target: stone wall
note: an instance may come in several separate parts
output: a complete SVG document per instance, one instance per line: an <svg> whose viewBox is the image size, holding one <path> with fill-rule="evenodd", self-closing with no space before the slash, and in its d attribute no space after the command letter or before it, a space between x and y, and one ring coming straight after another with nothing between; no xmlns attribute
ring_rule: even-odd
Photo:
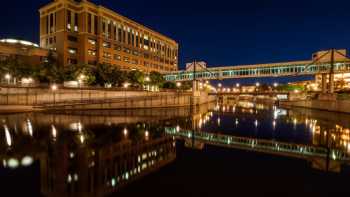
<svg viewBox="0 0 350 197"><path fill-rule="evenodd" d="M280 106L285 107L298 107L314 109L329 111L333 112L337 112L350 113L350 101L348 100L337 100L333 101L321 100L306 100L302 101L282 101L280 102Z"/></svg>

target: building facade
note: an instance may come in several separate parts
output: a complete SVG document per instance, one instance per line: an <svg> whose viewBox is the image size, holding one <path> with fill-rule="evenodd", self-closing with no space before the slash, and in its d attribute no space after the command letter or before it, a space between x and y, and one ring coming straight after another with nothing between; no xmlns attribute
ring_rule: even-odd
<svg viewBox="0 0 350 197"><path fill-rule="evenodd" d="M47 56L48 56L49 50L41 48L38 45L28 41L12 39L3 39L1 40L0 41L0 61L5 61L10 58L16 59L19 63L26 65L32 66L36 66L44 62L45 61Z"/></svg>
<svg viewBox="0 0 350 197"><path fill-rule="evenodd" d="M163 72L176 71L178 68L178 44L173 40L167 37L114 12L107 8L92 3L86 0L54 0L54 1L40 8L40 46L44 48L53 50L57 52L59 64L66 66L74 64L85 64L96 65L100 63L104 63L117 66L122 69L127 70L136 69L147 73L153 71Z"/></svg>

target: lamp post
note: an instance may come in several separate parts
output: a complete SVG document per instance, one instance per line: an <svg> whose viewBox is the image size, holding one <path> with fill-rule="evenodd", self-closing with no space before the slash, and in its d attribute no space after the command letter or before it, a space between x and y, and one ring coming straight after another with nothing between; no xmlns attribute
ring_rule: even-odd
<svg viewBox="0 0 350 197"><path fill-rule="evenodd" d="M127 107L127 103L125 102L127 102L126 97L126 91L129 85L130 84L126 82L123 84L124 90L124 99L125 107Z"/></svg>
<svg viewBox="0 0 350 197"><path fill-rule="evenodd" d="M78 80L80 91L80 102L82 103L83 98L82 83L84 82L85 76L84 74L80 74L78 78Z"/></svg>
<svg viewBox="0 0 350 197"><path fill-rule="evenodd" d="M258 91L260 84L258 81L256 84L256 93L258 93Z"/></svg>
<svg viewBox="0 0 350 197"><path fill-rule="evenodd" d="M9 86L10 83L11 75L8 73L5 75L5 79L6 79Z"/></svg>

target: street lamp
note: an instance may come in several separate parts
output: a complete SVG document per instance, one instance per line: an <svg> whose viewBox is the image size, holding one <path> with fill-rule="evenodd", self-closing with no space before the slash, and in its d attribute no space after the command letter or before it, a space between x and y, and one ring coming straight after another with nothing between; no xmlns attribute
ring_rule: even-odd
<svg viewBox="0 0 350 197"><path fill-rule="evenodd" d="M240 85L238 82L236 85L237 88L241 86Z"/></svg>
<svg viewBox="0 0 350 197"><path fill-rule="evenodd" d="M279 86L278 85L278 83L276 82L272 85L275 87Z"/></svg>
<svg viewBox="0 0 350 197"><path fill-rule="evenodd" d="M177 82L176 84L177 88L180 88L182 86L181 82Z"/></svg>
<svg viewBox="0 0 350 197"><path fill-rule="evenodd" d="M5 79L7 80L8 84L10 84L11 75L8 73L5 75Z"/></svg>

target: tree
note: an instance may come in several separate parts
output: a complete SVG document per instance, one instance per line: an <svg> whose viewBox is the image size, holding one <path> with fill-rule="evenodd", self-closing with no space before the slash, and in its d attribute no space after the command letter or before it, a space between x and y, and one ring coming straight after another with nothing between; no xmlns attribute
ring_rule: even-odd
<svg viewBox="0 0 350 197"><path fill-rule="evenodd" d="M135 87L142 87L142 86L144 83L144 73L141 73L143 72L137 70L133 70L128 73L128 79L131 84Z"/></svg>
<svg viewBox="0 0 350 197"><path fill-rule="evenodd" d="M149 76L150 80L150 84L153 85L155 85L159 87L162 87L165 82L165 80L163 76L163 75L158 72L152 71Z"/></svg>
<svg viewBox="0 0 350 197"><path fill-rule="evenodd" d="M108 64L99 64L94 70L94 72L93 72L96 78L96 84L103 86L107 83L108 84L110 84L114 86L121 86L126 80L127 82L127 74L123 71L121 71L118 67Z"/></svg>
<svg viewBox="0 0 350 197"><path fill-rule="evenodd" d="M91 65L83 64L78 64L76 65L71 65L65 68L64 71L64 80L67 81L78 80L81 76L85 76L84 77L83 79L80 79L81 80L89 85L94 85L96 80L95 73L95 67Z"/></svg>
<svg viewBox="0 0 350 197"><path fill-rule="evenodd" d="M173 82L168 82L170 81L166 82L162 85L162 88L169 89L176 89L177 88L175 83Z"/></svg>
<svg viewBox="0 0 350 197"><path fill-rule="evenodd" d="M38 78L40 82L60 83L62 83L64 80L64 68L61 66L59 66L55 56L54 55L52 51L49 51L48 55L46 59L43 64L42 64L38 67L37 78Z"/></svg>

